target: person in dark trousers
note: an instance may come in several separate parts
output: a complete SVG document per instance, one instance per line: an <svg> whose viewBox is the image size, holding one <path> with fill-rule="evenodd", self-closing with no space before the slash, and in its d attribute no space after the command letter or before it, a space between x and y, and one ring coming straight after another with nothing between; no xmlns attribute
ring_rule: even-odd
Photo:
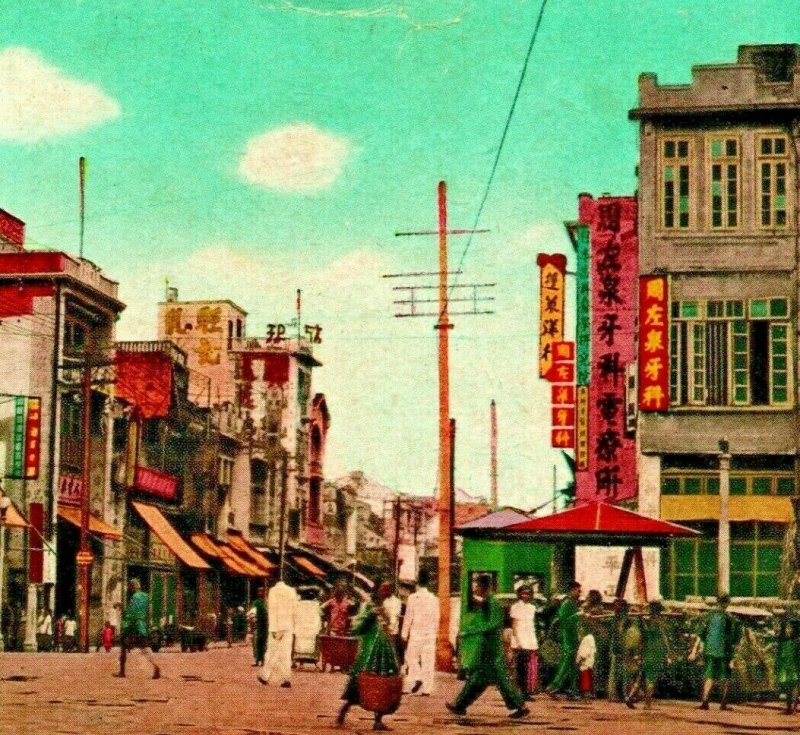
<svg viewBox="0 0 800 735"><path fill-rule="evenodd" d="M149 596L141 590L141 585L138 579L131 579L128 583L128 589L130 596L128 603L124 610L121 625L119 672L113 675L125 678L127 654L130 650L139 649L152 666L153 670L152 679L159 679L161 675L159 666L154 661L149 639L149 627L148 623L149 611Z"/></svg>
<svg viewBox="0 0 800 735"><path fill-rule="evenodd" d="M633 623L629 614L629 606L625 598L619 597L614 600L613 607L613 616L610 624L609 649L608 701L620 702L625 701L632 683L629 679L626 663L626 638L630 627Z"/></svg>
<svg viewBox="0 0 800 735"><path fill-rule="evenodd" d="M557 617L560 629L561 649L558 668L546 691L551 697L556 698L558 694L565 691L570 698L578 698L578 679L579 673L576 658L579 645L578 624L580 613L579 601L581 593L581 585L576 581L572 581L569 586L567 595L559 606Z"/></svg>
<svg viewBox="0 0 800 735"><path fill-rule="evenodd" d="M257 590L257 595L253 605L255 611L255 615L253 637L254 642L253 646L255 661L254 666L263 666L267 642L268 626L266 601L265 603L266 590L264 586L260 586Z"/></svg>
<svg viewBox="0 0 800 735"><path fill-rule="evenodd" d="M709 698L715 683L719 682L721 689L721 710L730 710L727 700L733 656L742 634L741 625L735 617L726 611L731 600L728 594L720 594L717 599L717 608L704 618L700 628L698 640L695 644L695 648L689 656L693 659L697 654L697 647L702 639L705 662L704 680L702 690L702 700L699 708L705 710L709 709Z"/></svg>
<svg viewBox="0 0 800 735"><path fill-rule="evenodd" d="M510 717L515 719L524 717L529 714L522 695L512 682L506 664L502 636L504 624L504 615L502 607L494 595L490 593L491 582L488 575L479 575L472 598L472 604L476 611L462 627L461 633L462 639L475 639L468 647L471 653L464 666L468 673L465 684L453 703L446 703L447 709L454 714L461 716L465 715L468 707L490 686L494 685L498 688L507 708L512 710Z"/></svg>

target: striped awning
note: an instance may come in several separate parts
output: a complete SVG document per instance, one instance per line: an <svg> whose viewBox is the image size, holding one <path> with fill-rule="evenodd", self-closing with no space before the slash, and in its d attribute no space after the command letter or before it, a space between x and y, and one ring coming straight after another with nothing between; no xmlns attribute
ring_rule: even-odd
<svg viewBox="0 0 800 735"><path fill-rule="evenodd" d="M8 528L26 528L30 525L16 508L12 502L6 510L4 519L0 524Z"/></svg>
<svg viewBox="0 0 800 735"><path fill-rule="evenodd" d="M238 553L226 543L219 542L206 533L195 533L190 536L191 542L205 555L218 561L229 572L240 576L255 577L264 577L265 573L260 568Z"/></svg>
<svg viewBox="0 0 800 735"><path fill-rule="evenodd" d="M292 562L305 571L318 578L325 578L326 576L325 572L312 562L312 561L305 557L297 555L292 555Z"/></svg>
<svg viewBox="0 0 800 735"><path fill-rule="evenodd" d="M270 574L277 570L278 566L268 559L245 539L239 531L228 530L226 534L226 539L228 543L239 555L244 557L250 562L256 565L261 571L261 576Z"/></svg>
<svg viewBox="0 0 800 735"><path fill-rule="evenodd" d="M201 570L210 570L211 568L179 534L159 509L154 506L133 500L132 505L150 529L181 562L192 569Z"/></svg>

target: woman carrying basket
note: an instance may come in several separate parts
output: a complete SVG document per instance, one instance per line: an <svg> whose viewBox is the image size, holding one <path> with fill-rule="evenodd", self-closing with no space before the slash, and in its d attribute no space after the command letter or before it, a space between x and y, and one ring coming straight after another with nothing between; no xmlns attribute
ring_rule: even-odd
<svg viewBox="0 0 800 735"><path fill-rule="evenodd" d="M388 633L389 621L381 603L392 594L392 585L385 583L378 586L371 602L364 605L353 626L352 633L360 638L357 658L349 672L349 678L342 696L344 701L337 718L337 725L343 726L347 712L354 704L374 712L373 730L385 731L390 729L382 721L383 715L392 713L398 708L402 691L402 680L394 647ZM385 687L386 691L379 691L378 687Z"/></svg>

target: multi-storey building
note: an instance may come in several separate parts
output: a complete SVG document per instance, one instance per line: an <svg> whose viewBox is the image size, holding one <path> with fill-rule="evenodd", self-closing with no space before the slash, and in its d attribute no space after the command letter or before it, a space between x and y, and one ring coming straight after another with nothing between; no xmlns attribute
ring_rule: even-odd
<svg viewBox="0 0 800 735"><path fill-rule="evenodd" d="M661 85L651 73L639 77L639 104L629 116L640 123L639 210L640 273L668 276L671 317L669 329L669 404L666 410L639 414L639 501L658 502L662 518L692 525L704 533L696 540L676 541L662 557L662 593L677 600L690 595L712 595L717 593L717 531L720 514L720 448L727 440L730 450L730 591L733 596L770 597L786 594L787 577L781 573L783 543L793 515L791 499L797 496L800 413L797 402L798 252L798 150L800 135L800 47L793 45L740 46L736 63L693 67L689 85Z"/></svg>
<svg viewBox="0 0 800 735"><path fill-rule="evenodd" d="M6 587L2 593L9 625L25 618L24 646L34 648L36 610L47 604L57 615L76 612L76 557L79 543L80 501L87 472L89 477L90 549L94 555L90 585L91 622L102 624L104 592L115 583L110 560L118 555L116 545L120 535L110 507L113 373L111 363L115 320L124 307L117 295L117 285L90 261L60 252L26 250L24 243L24 223L0 210L0 359L0 393L4 394L3 409L14 408L10 416L3 412L3 489L31 523L20 544L12 544L6 563ZM89 406L85 405L81 379L88 371L91 382ZM84 444L84 414L89 411L88 453ZM16 631L15 644L21 648L23 635ZM84 469L84 457L89 455L89 467Z"/></svg>

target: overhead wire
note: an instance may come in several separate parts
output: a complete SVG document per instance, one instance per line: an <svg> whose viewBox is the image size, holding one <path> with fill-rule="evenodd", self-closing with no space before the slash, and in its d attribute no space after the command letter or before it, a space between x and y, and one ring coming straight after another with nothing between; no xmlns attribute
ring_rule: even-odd
<svg viewBox="0 0 800 735"><path fill-rule="evenodd" d="M448 301L458 281L458 275L461 271L473 241L474 232L478 227L489 193L491 189L511 123L521 92L531 57L538 37L548 0L542 0L538 15L532 33L517 85L490 172L473 224L455 271L455 275L448 294Z"/></svg>

